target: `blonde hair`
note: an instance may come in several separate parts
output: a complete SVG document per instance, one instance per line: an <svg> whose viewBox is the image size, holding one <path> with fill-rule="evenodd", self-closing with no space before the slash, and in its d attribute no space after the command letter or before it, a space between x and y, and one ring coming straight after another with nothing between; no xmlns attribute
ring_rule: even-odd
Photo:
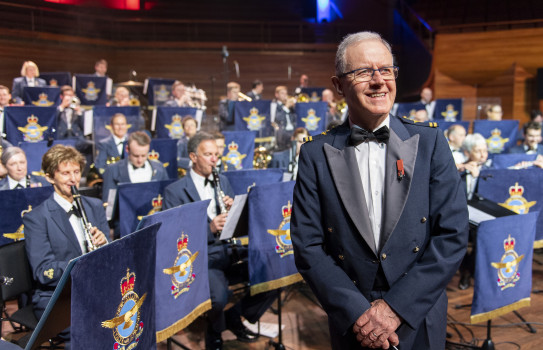
<svg viewBox="0 0 543 350"><path fill-rule="evenodd" d="M29 66L33 66L36 70L36 77L39 77L39 70L37 64L32 61L25 61L21 69L21 76L25 77L26 75L26 71Z"/></svg>

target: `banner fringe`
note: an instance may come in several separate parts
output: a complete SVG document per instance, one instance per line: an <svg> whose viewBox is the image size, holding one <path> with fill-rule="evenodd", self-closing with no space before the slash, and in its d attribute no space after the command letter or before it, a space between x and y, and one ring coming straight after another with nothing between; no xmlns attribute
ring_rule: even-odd
<svg viewBox="0 0 543 350"><path fill-rule="evenodd" d="M160 331L156 331L156 339L157 343L158 343L171 337L194 321L195 319L208 310L211 309L211 301L212 300L208 299L199 305L191 312L183 318L179 320L170 326Z"/></svg>
<svg viewBox="0 0 543 350"><path fill-rule="evenodd" d="M302 276L298 273L291 275L287 276L274 280L265 282L250 286L250 292L251 296L268 291L280 288L303 280Z"/></svg>
<svg viewBox="0 0 543 350"><path fill-rule="evenodd" d="M518 309L525 307L529 307L531 299L528 297L513 303L500 308L489 311L488 312L471 315L470 319L470 323L475 324L473 323L478 323L487 321Z"/></svg>

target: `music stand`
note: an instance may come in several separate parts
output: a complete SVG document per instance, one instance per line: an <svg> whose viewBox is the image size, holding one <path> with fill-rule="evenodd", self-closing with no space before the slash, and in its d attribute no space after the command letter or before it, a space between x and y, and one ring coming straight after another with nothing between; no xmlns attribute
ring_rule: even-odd
<svg viewBox="0 0 543 350"><path fill-rule="evenodd" d="M70 326L71 322L71 278L70 274L72 269L79 257L71 260L68 264L56 287L54 292L43 314L31 336L24 350L31 350L40 348L41 344L52 338Z"/></svg>

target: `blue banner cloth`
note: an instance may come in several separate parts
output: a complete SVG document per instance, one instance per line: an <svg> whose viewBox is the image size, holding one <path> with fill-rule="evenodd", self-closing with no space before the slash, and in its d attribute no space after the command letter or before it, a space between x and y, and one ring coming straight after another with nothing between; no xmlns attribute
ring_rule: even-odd
<svg viewBox="0 0 543 350"><path fill-rule="evenodd" d="M257 100L252 102L242 101L233 103L234 107L234 115L235 131L253 131L257 137L272 136L272 130L270 122L270 109L271 101L267 100Z"/></svg>
<svg viewBox="0 0 543 350"><path fill-rule="evenodd" d="M529 162L531 163L536 160L537 156L536 154L512 153L507 154L498 154L493 157L492 162L492 167L495 169L506 169L510 168L514 169L516 165L522 162Z"/></svg>
<svg viewBox="0 0 543 350"><path fill-rule="evenodd" d="M18 146L25 152L27 160L27 171L29 174L38 175L32 173L37 172L41 172L42 158L47 151L50 147L47 147L48 141L41 141L33 143L29 142L20 142ZM51 147L57 144L60 144L73 147L75 148L76 140L72 139L66 139L62 140L54 140L51 145Z"/></svg>
<svg viewBox="0 0 543 350"><path fill-rule="evenodd" d="M297 103L295 107L297 118L297 127L303 127L308 130L309 135L313 136L321 133L325 131L326 125L326 115L328 108L328 102L309 102L307 103Z"/></svg>
<svg viewBox="0 0 543 350"><path fill-rule="evenodd" d="M60 103L60 88L56 87L24 87L23 92L23 99L24 103L28 106L45 107L57 107Z"/></svg>
<svg viewBox="0 0 543 350"><path fill-rule="evenodd" d="M462 111L463 99L436 99L435 104L433 120L436 121L456 122L462 120ZM432 120L432 115L428 117Z"/></svg>
<svg viewBox="0 0 543 350"><path fill-rule="evenodd" d="M467 134L469 130L470 122L468 121L464 121L448 122L440 120L440 121L437 122L438 126L438 128L444 131L446 130L453 125L457 125L458 124L463 126L466 131L466 135Z"/></svg>
<svg viewBox="0 0 543 350"><path fill-rule="evenodd" d="M56 121L56 107L51 107L18 106L16 107L5 107L4 114L6 128L7 140L13 145L17 145L21 142L37 142L50 139L55 137Z"/></svg>
<svg viewBox="0 0 543 350"><path fill-rule="evenodd" d="M71 348L76 349L115 349L120 350L137 349L156 349L155 290L156 239L160 223L145 228L123 238L112 242L80 257L71 271L72 284L71 305Z"/></svg>
<svg viewBox="0 0 543 350"><path fill-rule="evenodd" d="M481 120L477 120L473 122L473 133L480 133L487 141L489 155L504 153L511 147L516 145L519 122L518 120L503 120L499 121Z"/></svg>
<svg viewBox="0 0 543 350"><path fill-rule="evenodd" d="M47 84L52 87L59 87L59 88L65 85L67 85L71 86L72 84L72 78L70 72L45 72L47 73L40 72L40 78L46 80Z"/></svg>
<svg viewBox="0 0 543 350"><path fill-rule="evenodd" d="M129 125L128 132L129 133L143 129L143 125L140 125L141 121L139 107L132 106L122 107L115 107L95 106L93 109L93 120L94 138L97 143L111 135L112 135L110 123L111 121L111 117L117 113L122 113L126 117L128 125Z"/></svg>
<svg viewBox="0 0 543 350"><path fill-rule="evenodd" d="M180 139L184 134L183 128L181 122L185 116L189 115L196 119L197 108L189 107L157 107L157 116L155 129L156 129L156 138L163 138Z"/></svg>
<svg viewBox="0 0 543 350"><path fill-rule="evenodd" d="M5 244L24 239L24 229L22 220L22 216L40 204L52 194L54 190L52 186L39 187L11 190L7 190L1 191L0 200L0 246Z"/></svg>
<svg viewBox="0 0 543 350"><path fill-rule="evenodd" d="M235 195L244 194L248 193L250 188L261 185L282 182L283 178L283 170L279 169L251 169L249 170L228 171L221 173L227 177Z"/></svg>
<svg viewBox="0 0 543 350"><path fill-rule="evenodd" d="M157 343L172 336L187 326L200 315L211 307L208 273L207 242L207 208L210 200L205 200L180 206L144 217L138 228L146 227L158 222L163 223L157 235L157 246L155 280L155 299Z"/></svg>
<svg viewBox="0 0 543 350"><path fill-rule="evenodd" d="M250 131L227 131L223 132L225 139L225 147L222 159L225 165L224 169L230 171L234 170L249 169L253 169L253 162L255 142L255 133Z"/></svg>
<svg viewBox="0 0 543 350"><path fill-rule="evenodd" d="M151 161L152 160L160 161L163 165L170 179L178 179L177 164L177 141L172 139L151 139L150 150L148 157Z"/></svg>
<svg viewBox="0 0 543 350"><path fill-rule="evenodd" d="M520 221L518 216L508 216L482 222L478 227L474 293L471 314L471 323L483 322L495 318L512 311L530 305L530 298L532 283L532 267L533 245L535 233L535 225L538 213L534 212L524 215Z"/></svg>
<svg viewBox="0 0 543 350"><path fill-rule="evenodd" d="M323 87L302 87L300 93L302 94L306 94L308 97L310 102L317 102L321 100L322 98L322 92L327 88Z"/></svg>
<svg viewBox="0 0 543 350"><path fill-rule="evenodd" d="M397 116L402 117L406 117L412 120L414 119L415 111L425 109L425 105L420 102L406 103L398 103L398 107L396 113Z"/></svg>
<svg viewBox="0 0 543 350"><path fill-rule="evenodd" d="M493 169L483 170L479 176L478 188L477 192L485 198L495 202L519 214L524 214L535 211L543 211L543 188L541 185L543 182L543 171L537 167L533 169L513 170L499 170ZM535 247L539 248L543 247L543 216L540 216L537 220L536 230ZM517 220L522 221L521 217L517 217Z"/></svg>
<svg viewBox="0 0 543 350"><path fill-rule="evenodd" d="M144 92L148 99L148 104L151 106L163 106L170 98L172 85L175 81L175 79L153 78L146 78L144 88Z"/></svg>
<svg viewBox="0 0 543 350"><path fill-rule="evenodd" d="M142 217L156 213L162 210L162 204L165 187L175 181L173 180L165 180L163 181L155 181L140 183L125 183L119 184L117 191L119 210L119 215L120 233L121 237L128 235L135 231Z"/></svg>
<svg viewBox="0 0 543 350"><path fill-rule="evenodd" d="M107 77L101 77L91 74L74 74L74 88L76 95L80 100L82 105L87 106L105 105L107 102L107 92L106 94Z"/></svg>
<svg viewBox="0 0 543 350"><path fill-rule="evenodd" d="M295 181L253 187L248 196L249 236L249 275L251 295L252 295L283 287L302 280L301 276L298 272L294 262L293 248L290 233L290 222L293 192Z"/></svg>

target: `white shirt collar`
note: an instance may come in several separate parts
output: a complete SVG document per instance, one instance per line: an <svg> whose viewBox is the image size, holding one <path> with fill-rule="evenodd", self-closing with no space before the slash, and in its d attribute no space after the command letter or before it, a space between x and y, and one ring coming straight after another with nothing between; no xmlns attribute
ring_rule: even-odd
<svg viewBox="0 0 543 350"><path fill-rule="evenodd" d="M13 179L8 175L7 177L8 177L9 188L12 189L13 189L19 184L25 188L27 187L26 184L26 177L24 177L19 181L17 181Z"/></svg>
<svg viewBox="0 0 543 350"><path fill-rule="evenodd" d="M373 130L371 131L373 132L386 125L389 129L390 127L390 113L383 122L377 127ZM361 127L353 123L349 115L349 122L350 128L355 127L362 129Z"/></svg>
<svg viewBox="0 0 543 350"><path fill-rule="evenodd" d="M116 145L117 145L121 142L124 142L126 139L126 135L122 138L123 139L119 138L116 136L112 134L114 140Z"/></svg>
<svg viewBox="0 0 543 350"><path fill-rule="evenodd" d="M58 203L65 212L69 212L72 208L73 206L73 202L71 203L69 202L59 194L55 191L53 195L54 196L54 200Z"/></svg>

